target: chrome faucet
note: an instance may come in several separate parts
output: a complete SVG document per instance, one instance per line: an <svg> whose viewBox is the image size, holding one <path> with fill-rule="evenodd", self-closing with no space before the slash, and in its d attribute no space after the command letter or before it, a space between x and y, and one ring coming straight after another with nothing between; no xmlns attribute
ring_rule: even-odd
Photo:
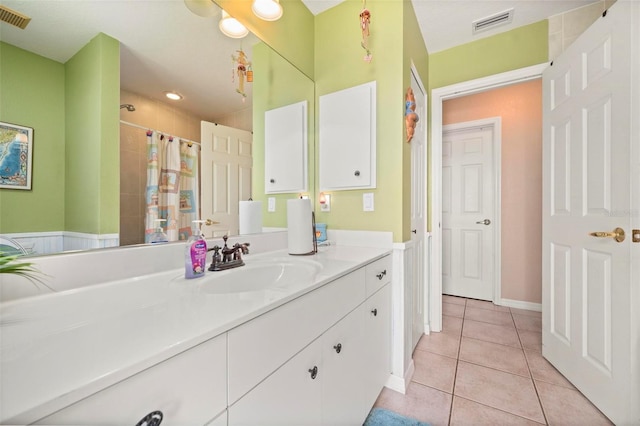
<svg viewBox="0 0 640 426"><path fill-rule="evenodd" d="M216 245L208 250L214 252L212 256L212 262L208 270L211 271L219 271L233 268L243 266L244 262L242 258L242 254L248 254L250 243L236 243L231 248L227 246L228 235L223 236L224 246L222 247Z"/></svg>

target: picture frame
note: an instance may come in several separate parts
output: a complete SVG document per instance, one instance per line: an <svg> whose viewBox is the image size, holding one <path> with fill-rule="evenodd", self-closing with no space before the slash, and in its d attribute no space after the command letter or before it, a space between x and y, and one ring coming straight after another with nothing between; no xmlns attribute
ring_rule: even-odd
<svg viewBox="0 0 640 426"><path fill-rule="evenodd" d="M4 122L0 122L0 189L31 190L32 184L33 148L33 128L23 126Z"/></svg>

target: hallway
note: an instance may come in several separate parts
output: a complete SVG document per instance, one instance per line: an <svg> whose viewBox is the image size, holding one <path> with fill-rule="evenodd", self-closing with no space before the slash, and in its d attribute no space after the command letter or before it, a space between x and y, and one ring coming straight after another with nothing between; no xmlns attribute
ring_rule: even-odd
<svg viewBox="0 0 640 426"><path fill-rule="evenodd" d="M541 356L541 313L495 305L489 302L443 295L443 332L423 336L414 351L415 372L405 396L385 387L375 405L436 426L443 425L610 425L610 421Z"/></svg>

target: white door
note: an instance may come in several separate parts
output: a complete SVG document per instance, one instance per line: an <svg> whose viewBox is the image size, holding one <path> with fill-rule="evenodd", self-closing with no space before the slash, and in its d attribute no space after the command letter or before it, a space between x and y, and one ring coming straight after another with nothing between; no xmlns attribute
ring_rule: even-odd
<svg viewBox="0 0 640 426"><path fill-rule="evenodd" d="M220 237L224 235L239 235L239 200L247 201L251 196L252 160L252 136L250 132L213 123L202 121L201 126L201 219L211 219L219 224L211 226L203 226L202 230L206 238Z"/></svg>
<svg viewBox="0 0 640 426"><path fill-rule="evenodd" d="M638 207L639 178L632 185L630 166L638 173L640 136L637 103L640 97L638 84L640 5L636 2L618 1L561 55L543 74L543 355L607 416L616 424L640 424L639 370L640 366L639 314L640 304L640 281L636 275L640 244L632 244L631 234L632 210ZM594 232L610 232L619 227L628 233L624 241L617 242L615 238L590 236Z"/></svg>
<svg viewBox="0 0 640 426"><path fill-rule="evenodd" d="M426 124L426 99L421 86L412 71L411 76L411 87L414 94L416 106L416 112L419 118L411 143L411 237L413 249L412 264L412 323L412 339L411 354L424 332L426 319L424 311L425 302L426 276L425 272L426 212L425 204L426 190L426 154L425 150Z"/></svg>
<svg viewBox="0 0 640 426"><path fill-rule="evenodd" d="M494 290L494 277L495 245L494 227L496 226L495 201L494 131L499 131L491 126L479 127L473 123L443 126L442 161L442 282L444 294L487 300L493 300Z"/></svg>

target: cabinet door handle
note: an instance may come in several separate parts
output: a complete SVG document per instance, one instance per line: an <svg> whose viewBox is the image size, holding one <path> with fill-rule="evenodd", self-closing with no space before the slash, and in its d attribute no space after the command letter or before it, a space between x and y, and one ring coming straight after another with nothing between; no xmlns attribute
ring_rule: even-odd
<svg viewBox="0 0 640 426"><path fill-rule="evenodd" d="M339 344L333 346L334 350L339 354L341 351L342 347L341 343L337 343Z"/></svg>
<svg viewBox="0 0 640 426"><path fill-rule="evenodd" d="M271 178L273 179L270 179L270 183L275 183L275 179Z"/></svg>
<svg viewBox="0 0 640 426"><path fill-rule="evenodd" d="M358 170L357 169L354 173L354 174L356 177L360 176L360 171Z"/></svg>
<svg viewBox="0 0 640 426"><path fill-rule="evenodd" d="M309 374L310 372L311 379L316 379L318 371L318 367L316 366L312 367L314 368L308 370Z"/></svg>
<svg viewBox="0 0 640 426"><path fill-rule="evenodd" d="M148 414L135 425L137 426L156 426L160 425L163 419L163 413L160 411L154 411Z"/></svg>
<svg viewBox="0 0 640 426"><path fill-rule="evenodd" d="M384 270L380 273L375 276L380 280L382 280L385 275L386 277L387 272L386 269Z"/></svg>
<svg viewBox="0 0 640 426"><path fill-rule="evenodd" d="M378 310L377 312L377 308L375 308L371 310L371 313L375 316L377 316Z"/></svg>

